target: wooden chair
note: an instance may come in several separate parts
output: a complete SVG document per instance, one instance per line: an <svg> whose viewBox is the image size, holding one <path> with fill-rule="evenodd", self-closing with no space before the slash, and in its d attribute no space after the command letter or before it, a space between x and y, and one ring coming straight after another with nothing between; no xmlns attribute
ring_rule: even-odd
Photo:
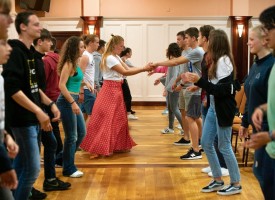
<svg viewBox="0 0 275 200"><path fill-rule="evenodd" d="M244 107L240 108L244 93L244 87L242 84L241 87L240 91L237 91L235 96L236 106L237 114L234 119L233 122L233 124L241 124L241 123L240 112L241 114L240 109L241 109L241 110L245 108L242 108ZM245 104L244 105L245 107Z"/></svg>
<svg viewBox="0 0 275 200"><path fill-rule="evenodd" d="M244 92L242 92L243 96L242 94L242 99L240 103L239 110L239 115L234 118L232 127L232 131L231 142L233 142L233 135L235 135L235 142L234 150L235 154L237 151L238 137L239 127L240 129L242 118L241 120L243 113L244 115L246 100L246 96Z"/></svg>
<svg viewBox="0 0 275 200"><path fill-rule="evenodd" d="M242 163L243 161L245 168L247 165L249 153L249 148L244 147L243 150ZM253 131L251 124L248 128L248 137L245 138L245 141L249 140L251 135L253 132Z"/></svg>

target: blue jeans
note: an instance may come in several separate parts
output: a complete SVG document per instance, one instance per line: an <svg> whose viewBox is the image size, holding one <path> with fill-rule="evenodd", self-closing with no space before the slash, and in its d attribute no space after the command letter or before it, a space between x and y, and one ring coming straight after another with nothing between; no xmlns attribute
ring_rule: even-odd
<svg viewBox="0 0 275 200"><path fill-rule="evenodd" d="M91 115L94 104L96 97L97 96L88 89L84 89L84 102L81 104L81 108L82 112L88 114L86 115Z"/></svg>
<svg viewBox="0 0 275 200"><path fill-rule="evenodd" d="M52 131L50 132L46 132L42 131L41 138L44 148L44 173L45 179L57 178L56 177L55 166L56 154L57 142L55 137Z"/></svg>
<svg viewBox="0 0 275 200"><path fill-rule="evenodd" d="M61 93L57 101L57 105L61 113L61 115L62 123L65 135L64 143L63 156L63 175L68 176L72 174L77 171L77 169L74 162L75 158L75 153L82 141L86 134L85 120L84 120L82 112L81 113L77 115L73 113L71 105ZM71 95L76 102L78 101L78 95L71 94Z"/></svg>
<svg viewBox="0 0 275 200"><path fill-rule="evenodd" d="M12 132L19 147L19 152L14 161L14 168L16 172L19 181L17 189L13 193L15 200L26 200L28 199L33 185L39 174L40 168L40 155L38 143L38 136L39 128L38 124L33 126L23 127L11 127Z"/></svg>
<svg viewBox="0 0 275 200"><path fill-rule="evenodd" d="M216 136L214 142L214 147L216 151L220 165L222 168L226 168L227 170L227 167L224 159L220 151L219 152L218 143L218 136ZM201 105L201 109L203 125L204 125L204 122L208 111L208 107L203 105L203 102Z"/></svg>
<svg viewBox="0 0 275 200"><path fill-rule="evenodd" d="M218 147L224 158L230 175L231 183L235 183L240 181L240 174L237 161L232 149L231 142L231 127L219 127L217 119L214 104L214 100L215 99L211 98L211 102L206 116L205 121L203 128L202 138L201 143L202 141L202 147L205 152L213 174L213 177L217 178L222 176L221 168L216 151L215 152L214 143L215 137L218 136Z"/></svg>

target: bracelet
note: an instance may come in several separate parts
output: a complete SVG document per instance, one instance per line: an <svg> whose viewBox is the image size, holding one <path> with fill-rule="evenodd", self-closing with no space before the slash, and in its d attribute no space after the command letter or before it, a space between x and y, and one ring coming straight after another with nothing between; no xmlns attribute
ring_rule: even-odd
<svg viewBox="0 0 275 200"><path fill-rule="evenodd" d="M75 101L74 99L70 104L72 105Z"/></svg>
<svg viewBox="0 0 275 200"><path fill-rule="evenodd" d="M80 92L79 94L84 94L84 92Z"/></svg>
<svg viewBox="0 0 275 200"><path fill-rule="evenodd" d="M273 131L271 129L269 132L269 136L271 140L271 141L275 141L275 138L273 138Z"/></svg>
<svg viewBox="0 0 275 200"><path fill-rule="evenodd" d="M55 102L53 101L47 106L51 108L54 103L55 105Z"/></svg>

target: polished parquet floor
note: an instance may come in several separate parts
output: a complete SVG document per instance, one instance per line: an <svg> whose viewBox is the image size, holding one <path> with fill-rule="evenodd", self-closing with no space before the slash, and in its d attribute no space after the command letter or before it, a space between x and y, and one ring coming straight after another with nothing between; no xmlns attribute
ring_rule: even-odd
<svg viewBox="0 0 275 200"><path fill-rule="evenodd" d="M189 147L173 145L173 142L180 139L179 130L175 129L175 134L170 134L164 135L160 134L160 130L166 127L168 123L167 116L161 114L163 107L145 107L138 106L134 107L139 120L129 122L130 132L133 138L138 145L132 149L130 153L117 153L110 157L101 158L90 160L88 153L80 151L76 152L76 163L80 170L84 172L83 178L70 178L62 176L62 169L56 168L57 176L64 181L69 181L72 185L71 189L66 191L48 192L47 199L60 200L165 200L204 200L208 199L221 200L225 199L232 200L262 200L263 198L258 183L251 170L252 154L249 158L249 167L242 167L241 157L237 151L236 156L239 162L241 174L241 180L243 191L241 194L226 197L217 195L216 193L201 193L200 190L203 186L207 185L211 178L201 172L201 168L207 166L207 160L205 154L201 160L192 160L184 161L179 159L179 156L186 152ZM41 174L35 184L36 188L42 190L42 187L44 178L42 165ZM225 183L229 183L229 177L225 177Z"/></svg>

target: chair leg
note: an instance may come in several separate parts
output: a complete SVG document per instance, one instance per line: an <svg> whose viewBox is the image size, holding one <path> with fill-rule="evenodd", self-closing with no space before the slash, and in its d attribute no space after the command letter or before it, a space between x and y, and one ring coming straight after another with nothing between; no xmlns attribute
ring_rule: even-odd
<svg viewBox="0 0 275 200"><path fill-rule="evenodd" d="M249 154L249 148L247 148L246 156L245 163L245 167L247 167L248 158Z"/></svg>
<svg viewBox="0 0 275 200"><path fill-rule="evenodd" d="M236 134L235 144L234 153L238 152L237 151L237 147L238 139L238 134Z"/></svg>

